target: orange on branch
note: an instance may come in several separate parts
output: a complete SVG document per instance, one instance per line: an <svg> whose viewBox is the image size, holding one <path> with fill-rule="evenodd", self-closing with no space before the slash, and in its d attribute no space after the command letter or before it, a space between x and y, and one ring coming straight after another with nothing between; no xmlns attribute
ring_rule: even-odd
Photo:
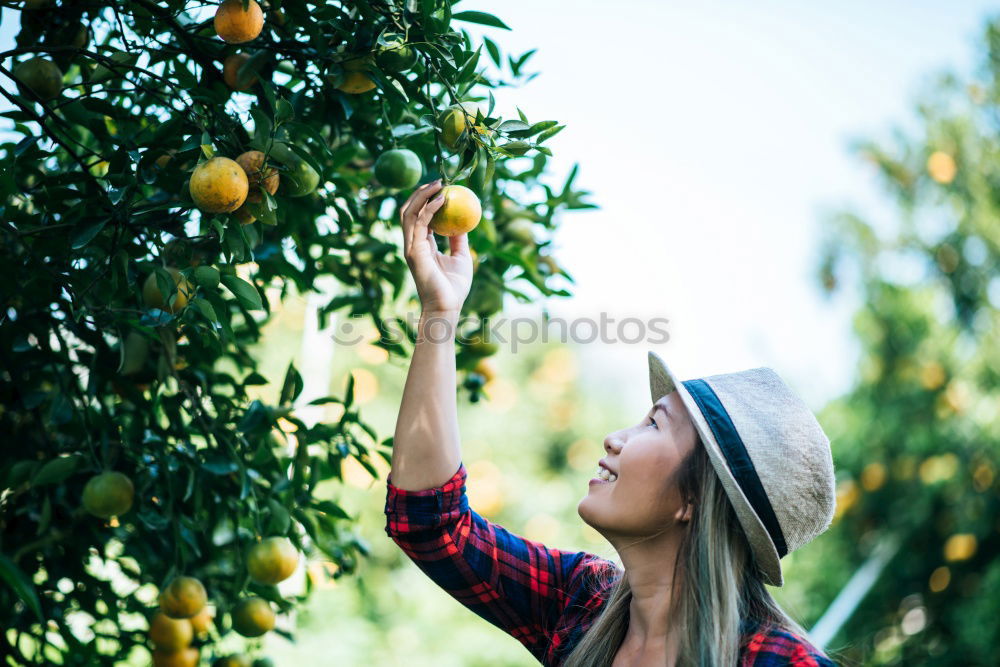
<svg viewBox="0 0 1000 667"><path fill-rule="evenodd" d="M192 175L189 188L192 199L197 207L203 211L211 213L219 213L232 212L244 203L249 191L249 182L245 171L236 161L223 157L215 157L197 166Z"/></svg>
<svg viewBox="0 0 1000 667"><path fill-rule="evenodd" d="M58 97L61 92L63 83L63 73L55 63L43 57L34 57L15 66L12 73L16 81L43 101L49 101Z"/></svg>
<svg viewBox="0 0 1000 667"><path fill-rule="evenodd" d="M183 276L178 269L171 267L166 268L172 277L176 288L176 292L171 305L167 306L170 294L164 295L160 290L155 271L148 276L143 286L143 299L147 307L160 309L175 314L186 306L190 298L194 293L194 287Z"/></svg>
<svg viewBox="0 0 1000 667"><path fill-rule="evenodd" d="M193 629L196 634L201 635L208 633L211 627L213 620L213 616L211 611L208 606L205 606L196 614L189 619Z"/></svg>
<svg viewBox="0 0 1000 667"><path fill-rule="evenodd" d="M243 43L255 39L262 31L264 19L260 5L254 0L249 0L248 10L244 11L242 0L225 0L219 6L214 18L214 25L217 35L228 43Z"/></svg>
<svg viewBox="0 0 1000 667"><path fill-rule="evenodd" d="M479 223L482 216L482 210L481 203L477 195L469 188L459 185L447 185L442 188L439 194L444 195L444 202L433 215L429 224L432 231L445 236L454 236L464 234L475 228Z"/></svg>
<svg viewBox="0 0 1000 667"><path fill-rule="evenodd" d="M167 652L176 652L186 648L192 643L194 633L193 628L189 620L185 619L174 619L161 612L156 613L150 625L148 636L157 649Z"/></svg>
<svg viewBox="0 0 1000 667"><path fill-rule="evenodd" d="M112 471L99 474L91 478L86 484L83 492L82 503L86 511L95 516L105 519L124 514L131 508L134 498L134 486L130 478L119 472Z"/></svg>
<svg viewBox="0 0 1000 667"><path fill-rule="evenodd" d="M231 612L233 629L238 633L246 637L258 637L275 628L275 613L267 601L258 597L240 600Z"/></svg>
<svg viewBox="0 0 1000 667"><path fill-rule="evenodd" d="M935 151L929 157L926 164L927 170L932 179L941 184L947 185L953 181L957 173L957 165L955 159L948 153L941 151Z"/></svg>
<svg viewBox="0 0 1000 667"><path fill-rule="evenodd" d="M247 566L251 579L258 583L268 585L276 584L286 579L294 573L299 561L299 553L291 541L283 537L271 537L263 540L251 548L247 560Z"/></svg>
<svg viewBox="0 0 1000 667"><path fill-rule="evenodd" d="M201 581L196 578L188 576L180 576L173 579L162 591L159 596L159 602L162 612L171 618L180 619L188 619L198 614L205 606L207 602L207 592Z"/></svg>
<svg viewBox="0 0 1000 667"><path fill-rule="evenodd" d="M279 185L279 173L274 167L268 167L265 171L265 155L262 151L253 150L242 153L235 161L242 167L248 178L249 190L246 201L253 203L259 203L264 199L258 188L262 187L270 194L275 194Z"/></svg>
<svg viewBox="0 0 1000 667"><path fill-rule="evenodd" d="M235 53L226 57L223 63L223 79L226 85L233 90L238 91L246 91L253 87L259 80L255 73L246 71L241 74L240 69L250 59L250 55L245 53Z"/></svg>
<svg viewBox="0 0 1000 667"><path fill-rule="evenodd" d="M199 649L190 647L174 652L170 652L157 650L152 653L153 661L153 667L197 667L200 657Z"/></svg>

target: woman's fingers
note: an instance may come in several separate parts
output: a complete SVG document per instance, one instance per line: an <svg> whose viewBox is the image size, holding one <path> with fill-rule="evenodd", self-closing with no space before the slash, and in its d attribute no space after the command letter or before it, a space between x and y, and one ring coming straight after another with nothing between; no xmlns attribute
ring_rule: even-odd
<svg viewBox="0 0 1000 667"><path fill-rule="evenodd" d="M405 236L410 236L411 229L420 222L419 217L419 213L430 198L438 193L442 187L440 179L420 187L412 193L402 208L400 214Z"/></svg>
<svg viewBox="0 0 1000 667"><path fill-rule="evenodd" d="M471 256L469 250L468 233L464 233L449 238L450 250L450 256Z"/></svg>

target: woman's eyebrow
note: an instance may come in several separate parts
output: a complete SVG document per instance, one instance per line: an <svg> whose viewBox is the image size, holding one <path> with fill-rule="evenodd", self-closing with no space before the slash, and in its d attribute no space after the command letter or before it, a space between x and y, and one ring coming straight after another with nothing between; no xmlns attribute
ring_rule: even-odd
<svg viewBox="0 0 1000 667"><path fill-rule="evenodd" d="M669 418L669 413L667 410L665 405L661 404L657 404L654 408L654 412L657 410L662 410L665 416L665 417Z"/></svg>

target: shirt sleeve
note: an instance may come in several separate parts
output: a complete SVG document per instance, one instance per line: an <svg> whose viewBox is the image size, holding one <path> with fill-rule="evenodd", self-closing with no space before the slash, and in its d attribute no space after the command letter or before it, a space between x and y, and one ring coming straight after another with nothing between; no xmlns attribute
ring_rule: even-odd
<svg viewBox="0 0 1000 667"><path fill-rule="evenodd" d="M517 535L486 519L470 508L465 487L467 475L463 462L451 478L438 487L416 491L403 490L393 485L390 473L387 478L386 533L424 573L450 595L479 616L517 639L541 661L553 632L569 597L568 583L578 575L585 563L598 558L593 554L555 549Z"/></svg>

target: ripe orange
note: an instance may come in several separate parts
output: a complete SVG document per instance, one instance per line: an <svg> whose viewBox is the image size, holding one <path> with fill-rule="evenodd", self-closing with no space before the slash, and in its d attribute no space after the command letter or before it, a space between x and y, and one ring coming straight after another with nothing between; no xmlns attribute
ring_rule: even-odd
<svg viewBox="0 0 1000 667"><path fill-rule="evenodd" d="M271 537L263 540L251 548L247 560L247 566L251 579L258 583L268 585L276 584L288 578L296 569L299 559L299 553L293 544L285 537Z"/></svg>
<svg viewBox="0 0 1000 667"><path fill-rule="evenodd" d="M240 68L250 59L250 55L245 53L235 53L226 57L223 63L223 79L227 86L236 91L245 91L250 89L258 82L258 78L255 73L248 71L240 72Z"/></svg>
<svg viewBox="0 0 1000 667"><path fill-rule="evenodd" d="M119 472L112 471L99 474L91 478L86 484L83 492L82 503L87 512L95 516L106 519L124 514L132 507L134 496L134 487L130 478Z"/></svg>
<svg viewBox="0 0 1000 667"><path fill-rule="evenodd" d="M215 157L199 165L192 174L189 187L192 199L197 207L203 211L211 213L232 212L244 203L249 191L249 183L246 173L238 163L226 157Z"/></svg>
<svg viewBox="0 0 1000 667"><path fill-rule="evenodd" d="M162 612L171 618L180 619L188 619L198 614L205 606L207 602L207 593L202 583L197 578L186 576L179 576L172 580L161 592L159 596L159 602Z"/></svg>
<svg viewBox="0 0 1000 667"><path fill-rule="evenodd" d="M948 153L941 151L935 151L929 157L926 164L927 170L932 179L941 184L947 185L953 181L957 173L957 165L955 159Z"/></svg>
<svg viewBox="0 0 1000 667"><path fill-rule="evenodd" d="M207 605L195 615L189 619L193 629L196 634L201 635L206 634L211 627L213 620L213 614Z"/></svg>
<svg viewBox="0 0 1000 667"><path fill-rule="evenodd" d="M472 371L484 377L484 383L488 383L494 379L496 374L493 366L489 359L483 358L478 360L478 361Z"/></svg>
<svg viewBox="0 0 1000 667"><path fill-rule="evenodd" d="M190 647L174 652L168 652L159 650L153 651L153 667L197 667L200 657L200 653L197 648Z"/></svg>
<svg viewBox="0 0 1000 667"><path fill-rule="evenodd" d="M242 599L231 611L233 629L238 633L246 637L258 637L275 628L275 613L267 601L258 597Z"/></svg>
<svg viewBox="0 0 1000 667"><path fill-rule="evenodd" d="M155 272L150 273L143 285L143 299L148 308L157 308L174 314L183 309L187 304L195 290L193 285L183 277L179 270L173 267L166 267L173 278L176 289L172 304L168 306L168 301L172 294L165 295L160 291Z"/></svg>
<svg viewBox="0 0 1000 667"><path fill-rule="evenodd" d="M444 195L444 202L433 215L429 225L433 232L446 236L454 236L464 234L475 228L479 223L482 216L482 210L481 203L477 195L469 188L459 185L447 185L442 188L440 194Z"/></svg>
<svg viewBox="0 0 1000 667"><path fill-rule="evenodd" d="M43 57L34 57L15 66L12 73L15 79L25 88L29 90L42 100L48 101L58 97L62 89L63 73L55 63Z"/></svg>
<svg viewBox="0 0 1000 667"><path fill-rule="evenodd" d="M263 196L257 188L262 187L269 193L273 195L277 190L279 185L279 174L275 168L269 167L264 171L265 155L262 151L253 150L242 153L235 161L242 167L248 178L249 188L246 201L254 203L259 203L263 200Z"/></svg>
<svg viewBox="0 0 1000 667"><path fill-rule="evenodd" d="M261 33L263 26L263 13L259 4L254 0L249 0L248 11L243 11L243 0L224 0L218 7L214 20L214 25L217 35L228 43L243 43L253 40Z"/></svg>
<svg viewBox="0 0 1000 667"><path fill-rule="evenodd" d="M170 618L161 611L156 614L150 624L149 637L159 651L176 652L188 647L192 643L194 632L190 620Z"/></svg>
<svg viewBox="0 0 1000 667"><path fill-rule="evenodd" d="M442 130L442 140L446 147L453 151L458 147L462 133L467 129L466 113L468 116L468 123L473 131L479 134L488 134L492 132L482 124L476 124L476 120L479 106L476 102L466 101L447 109L439 116L439 124Z"/></svg>

